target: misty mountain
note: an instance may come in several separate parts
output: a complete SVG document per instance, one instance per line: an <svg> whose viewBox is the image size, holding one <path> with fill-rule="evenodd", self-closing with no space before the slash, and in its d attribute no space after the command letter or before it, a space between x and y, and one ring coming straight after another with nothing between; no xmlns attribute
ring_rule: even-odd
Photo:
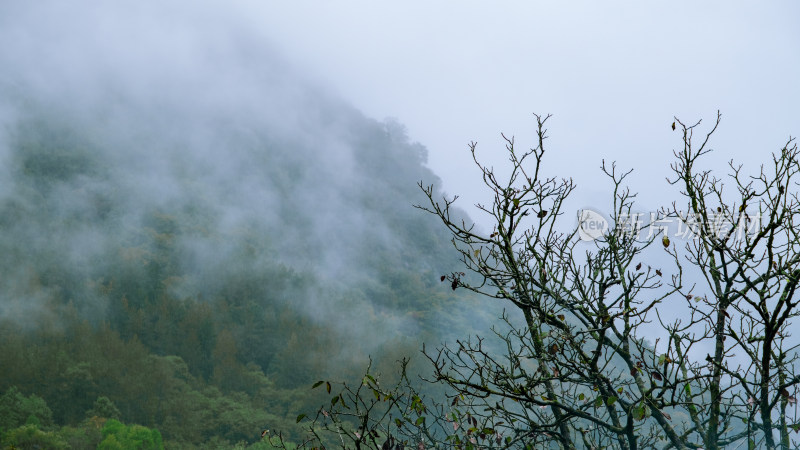
<svg viewBox="0 0 800 450"><path fill-rule="evenodd" d="M82 313L101 315L109 305L85 284L67 289L60 280L81 277L103 283L111 267L123 265L125 271L171 272L172 279L163 288L180 297L216 294L225 285L220 273L240 273L277 263L327 279L332 284L378 281L383 275L378 270L434 269L444 255L429 251L447 242L431 220L413 209L412 203L423 200L416 181L437 182L436 177L424 167L425 148L409 142L400 124L369 120L345 105L322 97L293 107L306 109L300 128L288 131L256 117L238 124L229 124L230 116L166 116L141 110L116 112L124 117L110 117L100 111L76 112L43 103L22 105L6 98L17 116L5 122L5 172L2 196L3 236L2 245L7 276L3 292L14 294L3 301L4 315L21 320L53 296L72 300ZM330 305L308 292L296 299L311 311L324 312ZM45 278L33 267L49 266ZM28 289L34 278L40 278L35 292ZM379 297L369 303L383 303Z"/></svg>
<svg viewBox="0 0 800 450"><path fill-rule="evenodd" d="M317 402L307 386L321 377L357 377L370 356L389 372L400 357L417 355L423 340L436 345L458 328L469 333L473 325L483 327L483 314L469 307L472 301L439 282L439 276L460 267L448 236L435 218L412 207L427 200L416 183L439 185L439 180L425 165L428 150L408 138L402 125L394 120L375 121L301 75L270 49L256 49L246 37L190 33L181 53L143 52L117 53L124 46L107 47L63 24L50 31L58 38L45 46L14 24L3 32L29 36L16 47L2 49L0 60L7 69L0 77L0 280L0 364L4 369L0 389L14 406L30 401L37 407L0 426L7 431L32 426L77 448L97 442L102 421L112 418L159 429L171 448L256 441L263 426L291 430L297 411Z"/></svg>

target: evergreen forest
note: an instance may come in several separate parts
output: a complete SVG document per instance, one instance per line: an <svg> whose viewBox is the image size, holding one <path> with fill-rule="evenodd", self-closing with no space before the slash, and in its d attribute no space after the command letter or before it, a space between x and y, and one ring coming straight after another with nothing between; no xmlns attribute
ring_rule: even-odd
<svg viewBox="0 0 800 450"><path fill-rule="evenodd" d="M282 430L291 439L299 411L316 409L322 399L309 386L320 377L357 380L372 357L373 369L392 374L401 358L416 356L423 341L438 343L455 330L488 318L465 306L465 297L440 281L440 275L459 266L447 234L434 219L412 207L425 199L416 182L439 183L426 164L426 148L409 140L402 125L393 120L371 120L342 101L292 79L285 71L252 101L235 98L219 103L207 92L220 86L204 86L193 93L212 104L189 107L172 99L141 99L118 85L89 100L74 94L54 96L19 86L4 85L0 180L0 363L0 439L3 446L58 448L128 448L125 439L156 447L179 448L260 447L262 429Z"/></svg>

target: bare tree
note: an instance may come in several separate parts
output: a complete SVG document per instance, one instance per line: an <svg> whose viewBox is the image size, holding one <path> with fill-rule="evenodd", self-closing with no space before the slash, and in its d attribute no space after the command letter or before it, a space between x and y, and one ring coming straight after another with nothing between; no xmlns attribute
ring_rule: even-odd
<svg viewBox="0 0 800 450"><path fill-rule="evenodd" d="M683 133L683 149L675 152L677 162L671 166L676 176L670 182L681 187L686 201L684 214L673 205L671 213L693 228L696 239L685 245L685 260L702 275L700 285L684 291L692 317L669 328L674 336L689 334L684 346L710 340L714 351L707 356L708 367L695 366L690 369L707 394L687 396L687 403L694 425L693 433L701 434L704 447L712 450L745 437L749 446L763 448L792 448L788 432L798 426L788 421L797 419L796 408L789 414L788 407L796 405L795 386L800 380L795 369L797 343L790 340L789 325L798 314L796 293L800 272L800 238L796 229L800 213L795 180L800 168L796 143L790 139L767 167L763 166L756 176L747 176L731 161L727 192L723 180L716 178L711 171L696 168L698 160L711 150L707 144L720 122L720 114L698 147L692 141L699 123L688 126L677 120ZM729 423L739 421L746 425L744 431L732 431Z"/></svg>
<svg viewBox="0 0 800 450"><path fill-rule="evenodd" d="M795 291L800 275L800 240L793 225L800 208L793 179L800 169L796 144L790 139L768 168L749 178L731 163L732 198L723 191L723 181L697 167L719 122L719 117L698 147L693 140L698 124L681 126L683 148L675 152L673 185L680 186L685 202L657 211L646 224L636 220L634 196L624 183L628 173L602 163L613 192L612 226L587 244L582 222L564 228L564 218L575 220L564 204L576 187L571 179L546 178L542 169L548 117L537 116L538 143L530 150L518 151L513 138L505 138L510 172L502 177L478 160L475 142L469 149L493 198L491 205L476 205L495 225L487 233L460 219L454 207L457 197L437 199L432 187L420 184L430 203L419 208L438 217L450 232L465 271L443 276L453 289L466 289L505 306L505 311L490 335L471 338L423 352L432 364L431 383L446 387L447 399L425 399L406 378L404 363L400 383L385 391L369 371L359 386L340 385L340 392L307 425L314 446L326 442L320 431L333 432L342 448L423 448L427 445L458 448L638 448L715 449L735 445L748 448L791 448L790 431L798 430L795 398L797 345L790 340L789 325L798 312ZM678 222L685 232L680 247L660 223ZM664 307L686 306L682 319L669 321L662 315ZM667 261L669 267L659 267L654 261Z"/></svg>

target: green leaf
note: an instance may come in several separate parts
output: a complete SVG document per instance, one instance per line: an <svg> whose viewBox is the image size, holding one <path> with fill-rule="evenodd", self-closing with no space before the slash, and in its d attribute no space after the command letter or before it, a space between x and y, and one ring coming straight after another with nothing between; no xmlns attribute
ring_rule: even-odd
<svg viewBox="0 0 800 450"><path fill-rule="evenodd" d="M312 389L314 389L318 387L324 383L324 381L317 381L312 387Z"/></svg>
<svg viewBox="0 0 800 450"><path fill-rule="evenodd" d="M426 419L425 416L419 416L415 422L415 425L419 426L420 425L425 422Z"/></svg>
<svg viewBox="0 0 800 450"><path fill-rule="evenodd" d="M645 409L646 407L644 405L640 404L635 407L632 412L635 420L643 420L645 416Z"/></svg>
<svg viewBox="0 0 800 450"><path fill-rule="evenodd" d="M331 400L331 406L334 406L339 400L339 396L334 396Z"/></svg>
<svg viewBox="0 0 800 450"><path fill-rule="evenodd" d="M606 402L608 406L612 406L617 400L617 397L615 396L609 396Z"/></svg>
<svg viewBox="0 0 800 450"><path fill-rule="evenodd" d="M331 391L331 386L330 382L326 382L326 386L327 392L329 395Z"/></svg>
<svg viewBox="0 0 800 450"><path fill-rule="evenodd" d="M306 414L299 414L296 419L296 423L299 423L302 419L306 417Z"/></svg>
<svg viewBox="0 0 800 450"><path fill-rule="evenodd" d="M585 397L584 393L580 393L578 397L579 400L583 401Z"/></svg>

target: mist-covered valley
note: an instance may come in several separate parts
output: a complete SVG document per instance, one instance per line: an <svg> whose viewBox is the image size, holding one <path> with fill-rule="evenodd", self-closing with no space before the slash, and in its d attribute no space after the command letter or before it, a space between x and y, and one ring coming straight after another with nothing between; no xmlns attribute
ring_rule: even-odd
<svg viewBox="0 0 800 450"><path fill-rule="evenodd" d="M436 346L456 328L468 332L486 315L467 306L470 300L439 281L439 275L459 268L448 235L435 218L412 207L427 200L416 183L439 185L438 177L426 167L426 147L410 141L399 121L371 119L292 68L284 57L223 18L197 28L197 18L167 9L160 17L146 7L101 8L80 14L63 5L50 4L47 10L8 4L0 7L0 36L6 44L0 50L0 261L4 275L0 281L0 429L13 439L27 433L51 448L90 448L106 437L101 431L107 419L158 432L168 448L221 447L258 442L263 428L283 429L291 436L298 411L319 406L309 386L320 377L359 377L371 355L378 370L392 371L401 357L417 355L423 340Z"/></svg>

